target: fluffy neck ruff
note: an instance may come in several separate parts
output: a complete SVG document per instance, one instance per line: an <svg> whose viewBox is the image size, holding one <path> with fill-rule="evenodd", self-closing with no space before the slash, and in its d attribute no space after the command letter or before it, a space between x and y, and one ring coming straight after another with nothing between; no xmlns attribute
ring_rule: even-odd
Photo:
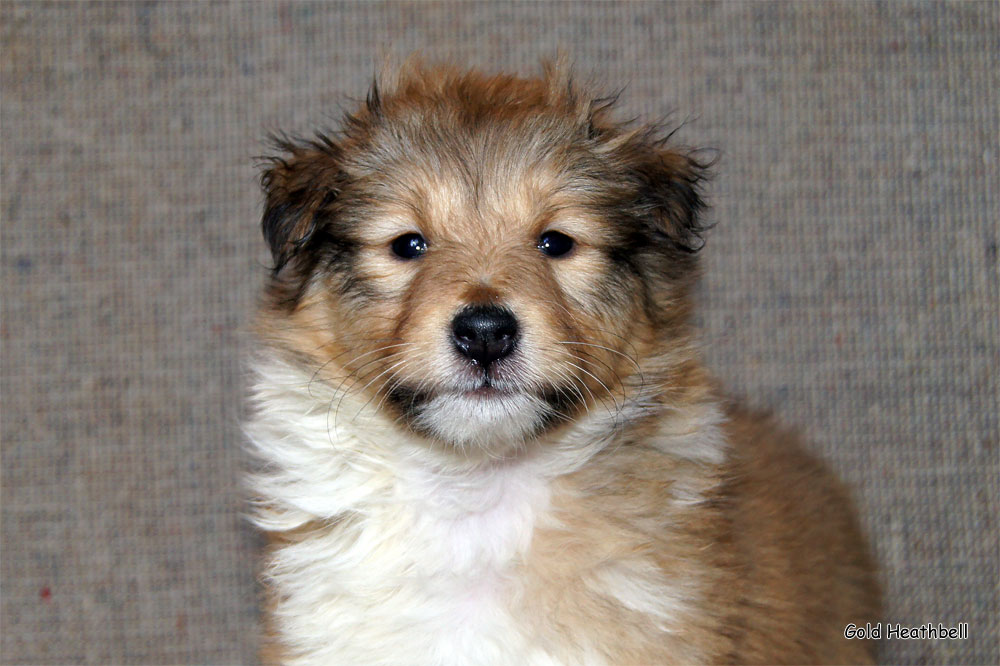
<svg viewBox="0 0 1000 666"><path fill-rule="evenodd" d="M519 594L509 571L528 554L536 525L547 523L555 478L576 472L606 448L622 445L630 429L656 423L655 439L671 454L699 466L721 463L725 450L718 426L722 415L709 399L676 409L639 392L616 411L596 409L551 437L506 459L460 457L406 434L386 416L314 378L293 364L274 356L253 361L252 408L244 429L256 464L250 480L255 499L254 524L273 535L276 544L266 573L274 599L273 614L290 663L320 663L327 660L372 663L373 655L356 647L386 644L386 664L404 654L390 651L389 644L419 650L421 662L457 663L474 654L478 663L509 663L511 654L520 654L524 663L546 660L533 658L525 630L507 610L510 596ZM678 501L697 502L696 491ZM523 638L523 652L512 645Z"/></svg>
<svg viewBox="0 0 1000 666"><path fill-rule="evenodd" d="M701 463L721 463L725 447L718 431L722 413L710 395L703 394L681 406L671 405L648 390L638 389L611 409L596 407L572 424L543 437L513 455L501 458L456 451L407 433L378 410L373 401L342 394L328 384L277 355L259 356L249 364L253 380L250 393L250 411L244 427L251 453L258 463L249 483L257 498L254 522L266 531L292 530L312 521L332 521L374 505L431 503L444 515L474 515L517 491L506 487L516 479L530 477L542 482L574 472L640 422L658 417L657 435L666 453Z"/></svg>

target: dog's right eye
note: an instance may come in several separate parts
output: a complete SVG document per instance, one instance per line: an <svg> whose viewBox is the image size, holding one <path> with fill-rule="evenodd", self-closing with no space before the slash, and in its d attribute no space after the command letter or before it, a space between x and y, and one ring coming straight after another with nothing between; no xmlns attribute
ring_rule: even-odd
<svg viewBox="0 0 1000 666"><path fill-rule="evenodd" d="M423 255L427 250L428 245L425 239L419 234L413 233L409 233L396 238L391 244L392 252L397 256L404 259L414 259Z"/></svg>
<svg viewBox="0 0 1000 666"><path fill-rule="evenodd" d="M572 238L558 231L550 231L545 233L539 238L538 247L545 255L552 257L560 257L568 254L573 248L575 243Z"/></svg>

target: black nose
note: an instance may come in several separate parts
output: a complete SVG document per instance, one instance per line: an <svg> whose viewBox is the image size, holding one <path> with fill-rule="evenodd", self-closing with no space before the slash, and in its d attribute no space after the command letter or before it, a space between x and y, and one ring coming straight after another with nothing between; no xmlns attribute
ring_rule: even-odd
<svg viewBox="0 0 1000 666"><path fill-rule="evenodd" d="M463 309L457 314L452 323L452 336L457 348L462 354L476 362L483 367L508 355L515 347L518 330L517 321L512 312L504 308L492 305L488 306L469 306Z"/></svg>

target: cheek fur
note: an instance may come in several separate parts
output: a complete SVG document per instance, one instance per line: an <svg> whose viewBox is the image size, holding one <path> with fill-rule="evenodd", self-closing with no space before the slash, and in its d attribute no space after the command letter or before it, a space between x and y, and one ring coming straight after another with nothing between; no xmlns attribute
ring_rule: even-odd
<svg viewBox="0 0 1000 666"><path fill-rule="evenodd" d="M406 261L395 259L380 245L351 245L342 242L325 250L324 270L317 270L296 317L304 334L295 346L310 349L316 366L325 368L321 375L339 383L343 390L365 393L377 404L383 404L426 428L431 411L423 407L439 389L453 390L467 380L464 363L450 344L450 320L467 301L493 299L512 307L522 325L518 353L501 375L541 401L516 430L523 433L551 425L591 404L617 405L627 397L626 379L638 367L636 339L644 321L645 297L631 261L614 262L612 253L581 245L571 258L551 259L534 250L510 252L511 261L494 260L491 265L456 252ZM490 265L489 289L473 278ZM441 404L442 414L461 412L453 403Z"/></svg>

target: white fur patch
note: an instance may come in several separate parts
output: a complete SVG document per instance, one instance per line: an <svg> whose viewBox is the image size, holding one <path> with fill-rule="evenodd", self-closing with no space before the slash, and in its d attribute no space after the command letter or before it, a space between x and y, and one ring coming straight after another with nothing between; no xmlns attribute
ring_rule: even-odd
<svg viewBox="0 0 1000 666"><path fill-rule="evenodd" d="M524 593L512 566L530 550L535 525L549 510L551 479L578 469L612 441L619 425L648 411L636 400L618 413L595 411L566 430L560 439L510 459L460 463L460 459L405 434L373 406L340 394L290 363L262 356L253 362L252 410L244 429L258 464L250 483L259 500L252 520L263 530L284 531L318 523L324 525L308 538L278 549L267 575L279 596L274 621L294 664L554 664L558 661L533 639L533 629L511 613L512 601ZM648 593L669 583L658 572L610 569L595 576L593 583L627 607L653 616L666 627L678 603L676 596ZM514 400L494 413L463 420L464 403L443 401L434 407L436 428L456 432L472 423L511 429L531 427L532 403ZM721 439L692 432L664 433L665 447L707 462L721 456ZM591 647L581 645L579 663L602 663ZM715 433L714 417L705 416L696 428Z"/></svg>
<svg viewBox="0 0 1000 666"><path fill-rule="evenodd" d="M418 423L442 439L463 447L475 446L490 448L499 443L504 444L523 441L536 431L549 409L542 399L523 393L514 393L487 400L467 397L459 394L445 394L433 397L420 410Z"/></svg>

